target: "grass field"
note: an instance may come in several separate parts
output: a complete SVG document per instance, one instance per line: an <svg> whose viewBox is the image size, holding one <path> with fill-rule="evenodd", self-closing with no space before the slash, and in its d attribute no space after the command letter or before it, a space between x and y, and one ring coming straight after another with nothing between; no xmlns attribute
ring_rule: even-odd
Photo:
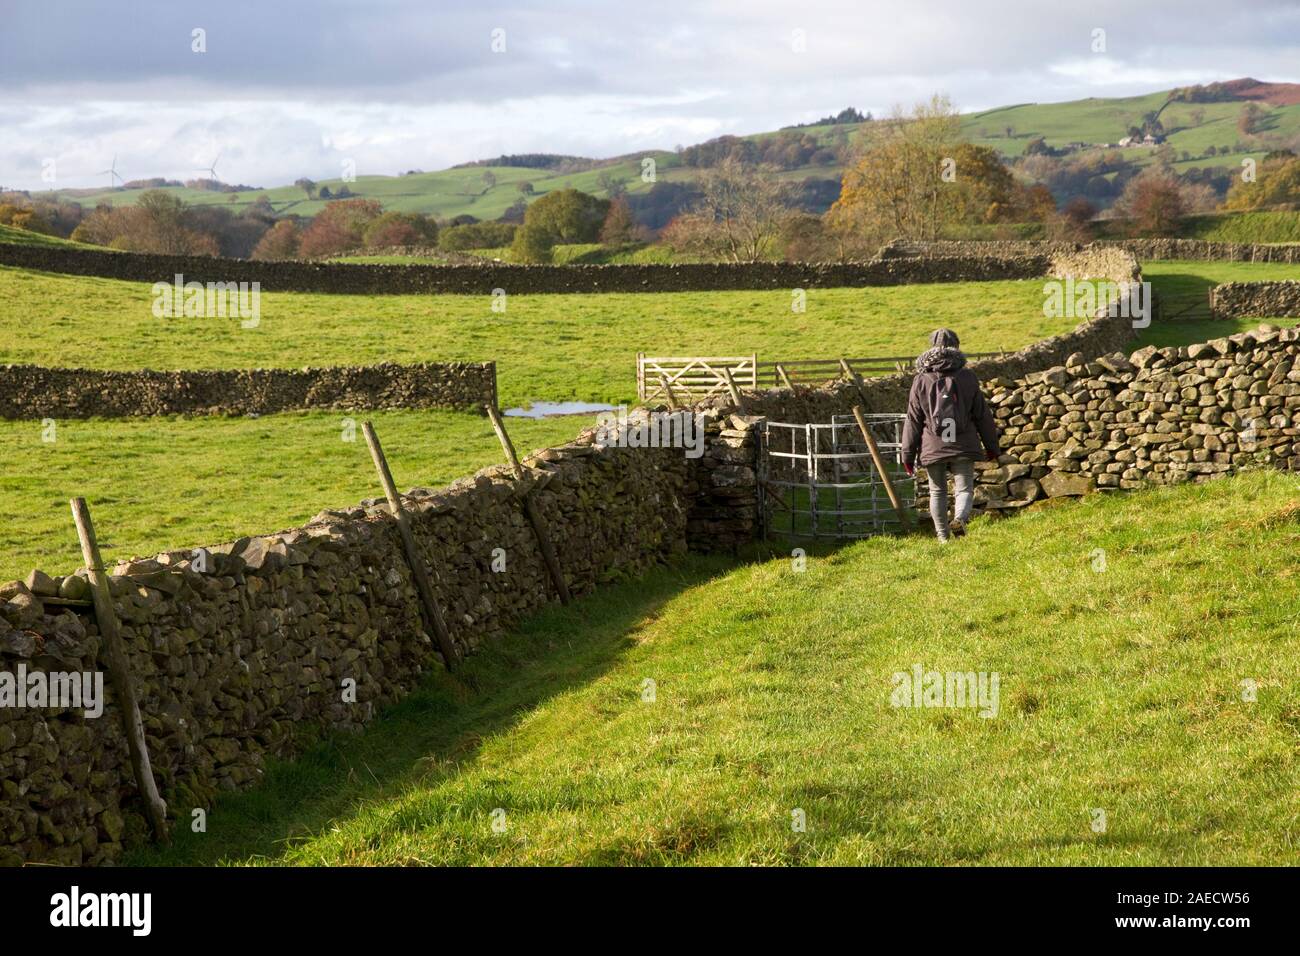
<svg viewBox="0 0 1300 956"><path fill-rule="evenodd" d="M1142 263L1143 276L1163 298L1173 312L1192 304L1207 306L1209 291L1216 284L1233 281L1271 281L1300 279L1300 265L1277 263L1192 261L1152 261ZM1266 315L1227 322L1214 321L1155 324L1141 334L1142 344L1174 345L1198 341L1253 327ZM1293 325L1296 319L1278 319L1278 324Z"/></svg>
<svg viewBox="0 0 1300 956"><path fill-rule="evenodd" d="M790 291L508 296L506 313L493 313L489 296L370 296L261 293L261 325L246 331L236 319L158 319L152 316L150 287L146 284L0 268L0 301L23 305L0 307L0 362L113 368L290 367L393 361L497 360L502 404L512 405L535 400L635 401L635 353L717 355L759 353L761 360L915 354L923 350L929 330L940 324L960 329L964 347L976 352L1018 348L1073 326L1073 320L1043 318L1041 283L1031 280L883 288L810 290L805 314L792 314Z"/></svg>
<svg viewBox="0 0 1300 956"><path fill-rule="evenodd" d="M958 325L972 349L1026 344L1071 324L1032 317L1039 292L1032 281L873 290L827 290L810 294L808 314L790 314L788 292L512 297L504 316L489 312L487 297L263 295L261 327L243 331L234 320L155 320L145 284L0 269L0 301L25 305L0 307L0 361L119 368L291 366L442 359L497 360L503 408L537 399L635 401L635 351L724 353L733 349L807 358L848 341L867 354L910 354L920 350L933 324ZM7 452L0 473L0 580L25 575L33 566L56 572L77 566L66 500L80 493L93 503L110 559L293 526L325 507L347 505L377 493L364 445L340 442L342 413L302 413L251 419L177 419L59 422L54 443L44 443L40 422L0 422L0 446ZM399 411L372 415L394 463L398 484L435 486L499 460L500 451L486 419L466 414ZM541 448L571 438L588 419L519 420L509 426L521 449Z"/></svg>
<svg viewBox="0 0 1300 956"><path fill-rule="evenodd" d="M1241 212L1188 217L1180 221L1180 236L1214 241L1256 243L1289 243L1300 242L1300 211L1262 211L1258 212Z"/></svg>
<svg viewBox="0 0 1300 956"><path fill-rule="evenodd" d="M109 251L104 247L75 242L65 239L11 226L0 224L0 243L37 246L54 246Z"/></svg>
<svg viewBox="0 0 1300 956"><path fill-rule="evenodd" d="M362 420L373 420L401 490L417 486L436 487L503 460L500 446L486 417L453 412L405 410L367 413L323 412L286 413L262 418L178 418L58 421L52 442L44 441L40 421L0 421L0 582L22 577L37 566L52 573L72 571L82 563L67 500L80 494L91 503L106 560L153 554L162 549L220 543L245 534L268 533L301 524L324 508L349 507L366 498L383 496L359 427ZM510 418L508 428L521 454L570 440L589 421L588 417L538 420ZM345 417L357 422L355 441L343 441Z"/></svg>
<svg viewBox="0 0 1300 956"><path fill-rule="evenodd" d="M698 558L535 618L449 676L441 674L361 735L324 741L296 764L274 766L259 790L222 799L209 816L207 834L179 833L171 850L135 853L136 864L1130 864L1300 864L1300 637L1293 554L1300 541L1300 490L1294 477L1258 471L1218 482L1061 504L998 523L977 520L968 536L947 549L925 539L872 539L811 560L802 574L783 556L740 566ZM894 673L925 670L998 673L997 716L984 720L972 709L891 707ZM1106 832L1093 831L1094 810L1106 811ZM796 808L806 815L806 832L791 831ZM1257 685L1255 702L1243 700L1244 679ZM655 683L653 703L642 700L647 678ZM1105 572L1095 572L1097 548L1105 551Z"/></svg>
<svg viewBox="0 0 1300 956"><path fill-rule="evenodd" d="M969 351L1012 350L1074 326L1073 320L1044 318L1039 280L810 291L807 313L792 314L788 291L508 296L506 313L493 313L487 296L362 296L262 293L260 327L245 331L235 320L154 318L148 284L0 268L0 301L24 305L0 308L0 362L114 368L289 367L388 361L497 360L502 402L510 406L533 400L634 401L635 353L662 354L758 354L764 360L862 355L912 355L923 349L928 331L941 324L958 329ZM1300 278L1299 266L1267 263L1151 262L1143 271L1161 293L1203 296L1212 284L1233 279ZM1149 331L1163 343L1200 341L1188 325Z"/></svg>
<svg viewBox="0 0 1300 956"><path fill-rule="evenodd" d="M761 357L815 357L859 350L865 354L911 354L919 351L929 330L939 323L956 327L970 351L1025 344L1074 324L1041 318L1041 285L1034 281L813 292L806 315L789 314L787 294L762 292L513 297L503 320L478 297L265 295L260 329L206 320L156 320L148 310L147 285L0 269L0 301L25 304L0 306L0 361L120 368L326 364L389 360L497 358L503 407L538 399L634 401L634 351L759 351ZM293 526L325 507L345 506L377 493L363 446L340 441L343 413L317 412L248 419L177 419L60 421L54 443L43 442L40 422L0 422L0 580L24 576L33 566L56 572L77 565L66 500L77 493L89 497L102 519L105 550L113 559ZM402 486L437 485L498 461L499 451L486 420L467 414L399 411L373 414ZM1270 278L1296 274L1297 268L1259 263L1149 263L1146 273L1157 283L1210 283L1231 278ZM1257 320L1153 325L1133 344L1181 345L1251 328ZM538 448L570 439L587 419L518 420L510 426L519 447Z"/></svg>

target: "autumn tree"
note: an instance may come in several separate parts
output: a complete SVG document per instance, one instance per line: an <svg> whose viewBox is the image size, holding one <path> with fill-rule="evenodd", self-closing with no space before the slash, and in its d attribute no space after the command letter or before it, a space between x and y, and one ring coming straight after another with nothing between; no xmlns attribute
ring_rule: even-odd
<svg viewBox="0 0 1300 956"><path fill-rule="evenodd" d="M1176 177L1158 168L1151 168L1129 181L1115 206L1116 212L1130 220L1131 228L1138 234L1152 236L1170 235L1174 232L1178 219L1186 212L1182 188Z"/></svg>
<svg viewBox="0 0 1300 956"><path fill-rule="evenodd" d="M1069 241L1087 241L1092 238L1092 221L1098 211L1096 207L1084 197L1076 196L1066 203L1059 216L1049 219L1049 234L1054 238Z"/></svg>
<svg viewBox="0 0 1300 956"><path fill-rule="evenodd" d="M937 96L905 115L897 110L890 121L875 124L875 135L857 163L844 172L840 197L828 213L828 221L837 232L874 246L894 238L935 239L945 222L958 218L974 196L969 191L964 197L954 187L961 172L956 155L960 130L956 112L945 97ZM984 161L981 153L968 155L978 166Z"/></svg>
<svg viewBox="0 0 1300 956"><path fill-rule="evenodd" d="M401 246L411 246L436 243L438 233L437 223L427 216L416 213L391 211L384 213L366 225L363 231L364 245L369 249L380 249Z"/></svg>
<svg viewBox="0 0 1300 956"><path fill-rule="evenodd" d="M658 233L658 242L671 250L680 258L703 261L717 260L721 254L715 222L700 214L691 212L683 212L672 218Z"/></svg>
<svg viewBox="0 0 1300 956"><path fill-rule="evenodd" d="M49 223L32 208L11 203L0 204L0 224L44 234L55 235L56 231Z"/></svg>
<svg viewBox="0 0 1300 956"><path fill-rule="evenodd" d="M77 242L106 246L111 246L118 237L124 235L130 227L129 221L134 212L128 207L119 207L105 204L96 207L72 232L71 239Z"/></svg>
<svg viewBox="0 0 1300 956"><path fill-rule="evenodd" d="M510 247L511 257L515 262L539 264L552 262L555 243L552 236L542 228L525 224L516 230Z"/></svg>
<svg viewBox="0 0 1300 956"><path fill-rule="evenodd" d="M295 258L298 254L301 235L297 226L292 220L281 220L266 232L253 251L251 258L258 260L286 260Z"/></svg>
<svg viewBox="0 0 1300 956"><path fill-rule="evenodd" d="M154 188L142 193L133 207L100 206L83 221L72 234L74 240L94 243L125 251L180 255L218 255L220 250L215 236L196 227L196 214L180 197Z"/></svg>
<svg viewBox="0 0 1300 956"><path fill-rule="evenodd" d="M795 212L783 222L779 243L781 256L785 261L802 262L821 262L836 258L837 250L835 239L829 232L823 218L813 214Z"/></svg>
<svg viewBox="0 0 1300 956"><path fill-rule="evenodd" d="M1261 131L1267 113L1256 103L1248 102L1243 106L1238 118L1237 128L1244 135L1253 135Z"/></svg>
<svg viewBox="0 0 1300 956"><path fill-rule="evenodd" d="M136 245L135 251L146 251L170 254L191 254L207 250L201 236L189 227L186 216L187 206L179 197L161 190L149 190L141 194L136 203L137 219L132 235Z"/></svg>
<svg viewBox="0 0 1300 956"><path fill-rule="evenodd" d="M611 200L627 194L626 180L606 170L597 174L597 185Z"/></svg>
<svg viewBox="0 0 1300 956"><path fill-rule="evenodd" d="M1057 208L1055 199L1049 189L1042 184L1028 185L1017 183L1015 188L1012 212L1008 215L1001 215L992 221L1048 222L1056 213Z"/></svg>
<svg viewBox="0 0 1300 956"><path fill-rule="evenodd" d="M450 225L439 231L438 248L448 251L459 251L478 248L494 248L510 245L518 228L512 224L497 222L478 222L468 224Z"/></svg>
<svg viewBox="0 0 1300 956"><path fill-rule="evenodd" d="M962 141L957 114L946 98L938 95L906 115L898 111L890 121L876 124L875 134L856 163L844 174L840 197L825 217L832 233L840 237L841 256L865 254L895 238L931 240L952 232L955 226L1048 220L1055 212L1055 202L1046 186L1020 183L996 150ZM1029 148L1025 168L1054 164L1046 148Z"/></svg>
<svg viewBox="0 0 1300 956"><path fill-rule="evenodd" d="M330 202L322 211L313 218L309 226L303 231L298 253L305 258L319 258L336 256L362 247L366 228L383 213L382 205L378 201L362 199L349 199Z"/></svg>
<svg viewBox="0 0 1300 956"><path fill-rule="evenodd" d="M617 246L630 244L642 240L644 231L637 223L625 197L619 196L611 201L608 214L601 228L599 238L601 243L607 246Z"/></svg>
<svg viewBox="0 0 1300 956"><path fill-rule="evenodd" d="M994 149L960 142L951 151L951 156L940 159L937 172L942 185L949 194L937 207L939 216L944 220L975 223L988 223L1014 220L1022 212L1032 208L1042 197L1031 197L1020 189L1013 175Z"/></svg>
<svg viewBox="0 0 1300 956"><path fill-rule="evenodd" d="M1279 205L1300 203L1300 159L1294 158L1271 162L1267 160L1258 167L1256 182L1248 182L1238 177L1228 192L1223 205L1224 209L1239 211L1263 209Z"/></svg>
<svg viewBox="0 0 1300 956"><path fill-rule="evenodd" d="M552 235L557 243L586 243L598 241L600 229L608 213L610 202L572 188L566 188L549 193L529 205L524 225L541 228Z"/></svg>

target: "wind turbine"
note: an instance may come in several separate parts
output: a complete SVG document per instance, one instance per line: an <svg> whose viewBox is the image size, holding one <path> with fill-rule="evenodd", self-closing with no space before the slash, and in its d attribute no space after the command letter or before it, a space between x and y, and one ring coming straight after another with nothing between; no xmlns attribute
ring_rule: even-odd
<svg viewBox="0 0 1300 956"><path fill-rule="evenodd" d="M108 170L99 171L99 174L105 174L110 175L110 189L114 187L114 180L120 182L124 182L121 176L116 172L116 155L115 153L112 164Z"/></svg>
<svg viewBox="0 0 1300 956"><path fill-rule="evenodd" d="M216 182L220 182L217 176L215 168L222 154L218 153L217 157L210 166L201 168L196 171L204 171L209 173L212 180Z"/></svg>

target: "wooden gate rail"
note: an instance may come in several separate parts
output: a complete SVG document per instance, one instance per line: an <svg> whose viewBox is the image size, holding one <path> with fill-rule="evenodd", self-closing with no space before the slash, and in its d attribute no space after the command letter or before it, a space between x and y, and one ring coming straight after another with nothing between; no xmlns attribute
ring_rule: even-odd
<svg viewBox="0 0 1300 956"><path fill-rule="evenodd" d="M729 371L736 387L753 389L758 387L757 368L757 355L720 357L706 356L668 357L648 357L643 353L637 353L637 379L638 401L668 400L670 391L677 397L691 402L698 401L727 392L729 387L723 370Z"/></svg>
<svg viewBox="0 0 1300 956"><path fill-rule="evenodd" d="M778 366L793 383L815 385L843 377L842 363L848 361L859 374L888 374L912 371L916 356L877 356L865 358L786 360L758 363L757 387L770 388L785 387L786 383L778 370ZM989 358L1004 357L1008 354L1004 350L995 352L965 352L966 357L971 361Z"/></svg>
<svg viewBox="0 0 1300 956"><path fill-rule="evenodd" d="M847 361L861 375L904 373L912 371L915 356L879 356L862 358L800 359L759 362L757 355L724 357L704 356L649 357L644 353L637 353L637 396L640 403L660 401L673 405L690 404L728 392L730 388L724 373L728 371L737 389L748 389L791 387L795 384L817 385L843 377L843 363ZM966 352L967 358L973 360L1004 357L1009 353L1003 350L995 352Z"/></svg>

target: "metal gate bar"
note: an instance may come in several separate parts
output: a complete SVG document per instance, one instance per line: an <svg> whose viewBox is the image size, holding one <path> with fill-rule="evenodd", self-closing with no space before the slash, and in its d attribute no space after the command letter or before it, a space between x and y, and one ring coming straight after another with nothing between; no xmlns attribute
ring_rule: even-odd
<svg viewBox="0 0 1300 956"><path fill-rule="evenodd" d="M765 422L761 435L759 470L759 494L764 536L777 533L794 538L829 539L855 539L898 529L898 520L853 415L838 415L828 423L797 423ZM921 491L917 479L906 476L901 467L901 437L904 415L879 413L865 416L897 490L904 501L914 502Z"/></svg>

